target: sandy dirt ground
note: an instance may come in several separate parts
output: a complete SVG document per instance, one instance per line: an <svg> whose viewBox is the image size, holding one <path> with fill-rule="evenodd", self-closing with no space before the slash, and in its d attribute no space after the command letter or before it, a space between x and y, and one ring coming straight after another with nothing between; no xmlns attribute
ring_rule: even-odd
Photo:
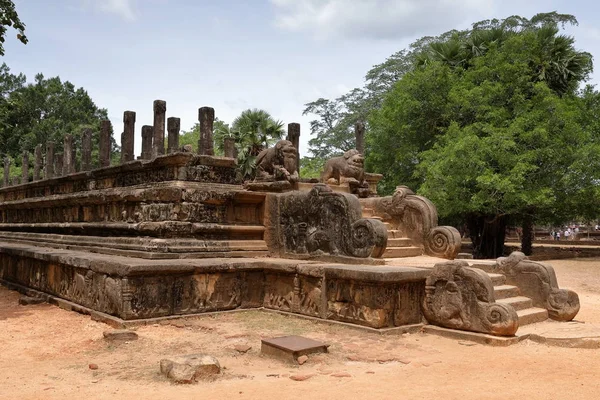
<svg viewBox="0 0 600 400"><path fill-rule="evenodd" d="M117 344L104 341L102 332L111 328L86 316L45 305L18 306L19 294L0 286L0 399L299 399L600 399L600 350L552 347L525 341L507 348L487 346L422 334L384 335L266 312L255 311L208 316L191 320L138 327L139 340ZM600 323L600 259L549 261L556 269L560 285L577 290L583 306L577 320L589 323ZM173 384L159 374L159 361L165 357L193 353L208 353L218 358L223 368L223 375L215 381L184 385ZM331 344L329 354L313 355L303 366L294 366L260 355L260 338L291 334L302 335ZM245 354L234 350L235 344L247 344L253 347ZM298 375L309 376L305 381L295 381L290 378ZM89 363L97 364L98 370L90 370Z"/></svg>

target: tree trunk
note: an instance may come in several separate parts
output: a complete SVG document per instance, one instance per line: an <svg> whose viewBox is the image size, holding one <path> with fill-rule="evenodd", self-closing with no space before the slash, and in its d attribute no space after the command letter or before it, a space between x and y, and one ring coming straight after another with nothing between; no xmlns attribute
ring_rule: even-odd
<svg viewBox="0 0 600 400"><path fill-rule="evenodd" d="M467 217L467 223L471 240L473 245L473 256L477 259L494 259L502 256L504 251L504 244L506 225L508 217L503 215L482 215L472 214Z"/></svg>
<svg viewBox="0 0 600 400"><path fill-rule="evenodd" d="M534 229L534 220L532 214L526 214L523 216L522 227L521 250L524 254L528 256L532 254L532 244Z"/></svg>

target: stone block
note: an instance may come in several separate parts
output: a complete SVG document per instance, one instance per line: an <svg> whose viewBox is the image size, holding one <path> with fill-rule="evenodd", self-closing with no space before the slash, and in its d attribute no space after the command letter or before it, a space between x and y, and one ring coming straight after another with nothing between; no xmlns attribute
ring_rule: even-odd
<svg viewBox="0 0 600 400"><path fill-rule="evenodd" d="M123 329L118 329L110 331L104 331L103 334L104 339L108 341L130 341L138 339L138 334L134 331Z"/></svg>
<svg viewBox="0 0 600 400"><path fill-rule="evenodd" d="M221 367L218 360L212 356L204 354L192 354L160 360L160 370L163 375L177 383L192 383L201 380L209 380L213 379L220 374Z"/></svg>

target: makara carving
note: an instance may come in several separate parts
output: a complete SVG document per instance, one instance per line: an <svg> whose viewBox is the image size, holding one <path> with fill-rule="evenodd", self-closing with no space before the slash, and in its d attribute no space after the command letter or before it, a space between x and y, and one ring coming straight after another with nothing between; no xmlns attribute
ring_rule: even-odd
<svg viewBox="0 0 600 400"><path fill-rule="evenodd" d="M433 271L426 281L425 296L423 303L423 313L429 323L443 327L499 335L509 336L514 335L518 328L518 315L512 306L495 302L493 285L491 279L484 271L469 267L466 261L449 261L449 262L435 264Z"/></svg>

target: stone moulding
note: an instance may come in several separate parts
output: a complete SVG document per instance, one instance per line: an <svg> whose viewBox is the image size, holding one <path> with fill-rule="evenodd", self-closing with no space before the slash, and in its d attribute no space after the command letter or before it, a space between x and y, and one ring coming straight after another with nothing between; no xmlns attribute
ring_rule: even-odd
<svg viewBox="0 0 600 400"><path fill-rule="evenodd" d="M504 336L510 336L515 334L518 328L518 315L512 306L495 302L493 285L491 279L484 271L468 267L468 263L463 261L451 261L436 264L432 272L426 280L425 293L423 304L423 314L429 323L443 327Z"/></svg>
<svg viewBox="0 0 600 400"><path fill-rule="evenodd" d="M461 238L459 233L455 228L448 226L437 226L438 220L437 210L433 203L424 197L415 195L407 186L398 186L394 194L391 196L360 199L363 207L372 209L375 215L391 225L391 229L399 230L404 237L410 238L414 245L423 248L424 253L431 256L449 259L454 259L460 250L461 244Z"/></svg>
<svg viewBox="0 0 600 400"><path fill-rule="evenodd" d="M109 256L73 250L40 248L36 246L2 241L0 245L0 281L19 285L52 295L100 312L115 316L124 320L135 320L247 308L263 308L377 328L384 328L418 324L422 322L421 304L423 300L425 279L429 271L418 268L362 265L351 266L322 264L305 261L282 259L236 259L146 260L117 256Z"/></svg>
<svg viewBox="0 0 600 400"><path fill-rule="evenodd" d="M273 250L281 256L291 255L296 256L310 256L335 255L364 258L382 256L387 244L387 229L380 220L361 218L361 208L358 199L353 195L335 192L326 184L317 184L308 192L297 191L280 194L269 194L267 201L267 220L265 238Z"/></svg>
<svg viewBox="0 0 600 400"><path fill-rule="evenodd" d="M508 257L498 259L494 267L494 272L499 272L506 276L508 284L518 286L522 295L531 298L534 306L546 309L550 318L559 321L570 321L576 316L580 308L579 296L572 290L559 288L555 272L552 266L542 263L529 260L522 252L514 252Z"/></svg>

